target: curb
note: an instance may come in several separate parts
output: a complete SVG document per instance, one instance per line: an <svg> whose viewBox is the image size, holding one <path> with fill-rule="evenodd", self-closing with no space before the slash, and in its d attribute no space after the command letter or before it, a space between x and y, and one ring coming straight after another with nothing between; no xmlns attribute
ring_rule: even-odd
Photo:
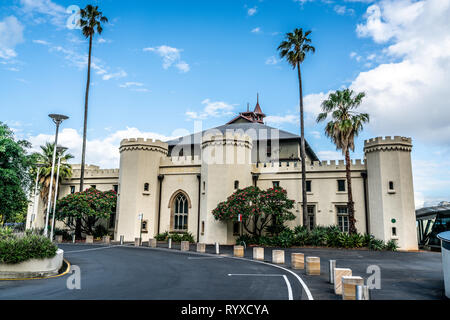
<svg viewBox="0 0 450 320"><path fill-rule="evenodd" d="M6 279L0 279L0 281L21 281L34 280L38 280L56 278L61 277L69 273L71 266L70 262L68 260L64 259L62 259L66 262L67 266L66 270L63 273L51 276L42 277L30 278L24 278Z"/></svg>

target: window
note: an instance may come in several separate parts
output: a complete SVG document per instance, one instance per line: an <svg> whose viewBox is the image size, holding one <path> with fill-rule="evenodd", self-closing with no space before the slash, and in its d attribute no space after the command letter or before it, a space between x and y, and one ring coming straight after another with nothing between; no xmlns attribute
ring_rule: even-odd
<svg viewBox="0 0 450 320"><path fill-rule="evenodd" d="M239 181L235 180L237 181L234 181L234 189L239 189Z"/></svg>
<svg viewBox="0 0 450 320"><path fill-rule="evenodd" d="M306 182L306 191L308 192L312 192L311 189L312 191L311 186L311 182L312 181L308 180Z"/></svg>
<svg viewBox="0 0 450 320"><path fill-rule="evenodd" d="M142 226L142 232L148 232L148 222L147 220L143 220L142 223L141 228Z"/></svg>
<svg viewBox="0 0 450 320"><path fill-rule="evenodd" d="M71 186L70 189L70 193L73 194L75 193L75 186Z"/></svg>
<svg viewBox="0 0 450 320"><path fill-rule="evenodd" d="M308 205L307 208L307 221L309 230L312 230L315 226L315 206L313 205Z"/></svg>
<svg viewBox="0 0 450 320"><path fill-rule="evenodd" d="M271 142L270 140L267 141L267 145L266 154L267 158L271 158L272 153Z"/></svg>
<svg viewBox="0 0 450 320"><path fill-rule="evenodd" d="M389 190L392 191L394 190L394 182L393 181L389 181Z"/></svg>
<svg viewBox="0 0 450 320"><path fill-rule="evenodd" d="M188 216L188 202L185 195L181 193L176 196L176 197L174 201L174 224L173 226L174 230L178 231L182 231L187 230Z"/></svg>
<svg viewBox="0 0 450 320"><path fill-rule="evenodd" d="M110 229L114 229L115 227L115 220L116 218L115 207L113 211L110 215L109 222L109 227Z"/></svg>
<svg viewBox="0 0 450 320"><path fill-rule="evenodd" d="M205 229L205 223L206 222L202 221L201 230L201 234L204 235Z"/></svg>
<svg viewBox="0 0 450 320"><path fill-rule="evenodd" d="M113 185L113 189L117 194L118 192L118 185Z"/></svg>
<svg viewBox="0 0 450 320"><path fill-rule="evenodd" d="M272 184L273 182L273 187L276 188L276 187L280 187L280 182L278 181L273 181Z"/></svg>
<svg viewBox="0 0 450 320"><path fill-rule="evenodd" d="M345 184L345 180L337 180L338 186L338 191L340 192L344 192L346 191Z"/></svg>
<svg viewBox="0 0 450 320"><path fill-rule="evenodd" d="M96 189L96 185L91 185L91 188Z"/></svg>
<svg viewBox="0 0 450 320"><path fill-rule="evenodd" d="M349 230L349 225L348 210L346 206L338 206L337 209L337 220L339 229L343 232L348 232Z"/></svg>
<svg viewBox="0 0 450 320"><path fill-rule="evenodd" d="M144 186L144 192L148 192L149 190L149 183L145 183Z"/></svg>
<svg viewBox="0 0 450 320"><path fill-rule="evenodd" d="M240 235L240 222L233 222L233 235Z"/></svg>
<svg viewBox="0 0 450 320"><path fill-rule="evenodd" d="M397 236L397 232L396 227L392 227L392 236Z"/></svg>
<svg viewBox="0 0 450 320"><path fill-rule="evenodd" d="M206 190L206 183L207 182L203 181L203 186L202 190L203 188L203 194Z"/></svg>

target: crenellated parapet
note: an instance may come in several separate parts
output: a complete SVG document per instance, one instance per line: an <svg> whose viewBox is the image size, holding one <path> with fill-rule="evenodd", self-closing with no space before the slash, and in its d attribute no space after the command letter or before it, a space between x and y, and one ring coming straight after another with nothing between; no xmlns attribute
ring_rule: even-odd
<svg viewBox="0 0 450 320"><path fill-rule="evenodd" d="M402 151L411 152L412 148L412 139L410 138L398 136L391 137L390 135L385 137L378 137L367 140L364 143L364 153L368 153L376 151Z"/></svg>
<svg viewBox="0 0 450 320"><path fill-rule="evenodd" d="M172 167L179 166L198 166L202 164L202 162L199 156L197 155L193 155L195 156L189 156L171 157L167 157L162 159L161 162L161 166L163 167L167 167L174 166Z"/></svg>
<svg viewBox="0 0 450 320"><path fill-rule="evenodd" d="M238 146L247 148L252 150L252 139L249 135L237 133L231 133L227 132L221 135L219 134L216 135L212 134L205 134L202 139L202 148L209 146L223 146L227 145L232 146Z"/></svg>
<svg viewBox="0 0 450 320"><path fill-rule="evenodd" d="M260 172L289 172L287 171L297 172L301 171L301 161L291 161L289 162L276 162L260 163L254 164L254 170ZM315 161L306 163L306 168L307 172L339 171L345 171L346 169L345 160L331 160L329 161ZM360 159L353 159L350 167L352 171L362 171L366 170L366 164Z"/></svg>
<svg viewBox="0 0 450 320"><path fill-rule="evenodd" d="M85 169L85 177L88 178L92 177L95 178L99 178L118 177L119 175L119 169L100 169L96 166L86 166ZM74 168L73 171L72 178L79 178L81 174L81 172L80 168ZM92 167L96 168L92 170Z"/></svg>
<svg viewBox="0 0 450 320"><path fill-rule="evenodd" d="M168 153L168 144L159 140L148 139L140 138L131 138L122 140L120 146L119 150L122 154L123 151L134 151L138 150L153 151L159 152L165 155L169 154Z"/></svg>

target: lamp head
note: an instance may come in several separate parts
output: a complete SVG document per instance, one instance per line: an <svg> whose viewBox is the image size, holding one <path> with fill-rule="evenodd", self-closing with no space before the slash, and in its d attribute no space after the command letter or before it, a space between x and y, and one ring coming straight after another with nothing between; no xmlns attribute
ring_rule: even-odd
<svg viewBox="0 0 450 320"><path fill-rule="evenodd" d="M50 114L49 116L54 122L59 124L60 123L63 121L68 119L69 117L64 115L58 114Z"/></svg>
<svg viewBox="0 0 450 320"><path fill-rule="evenodd" d="M61 154L62 153L63 153L67 150L69 149L66 147L61 146L57 146L57 152Z"/></svg>

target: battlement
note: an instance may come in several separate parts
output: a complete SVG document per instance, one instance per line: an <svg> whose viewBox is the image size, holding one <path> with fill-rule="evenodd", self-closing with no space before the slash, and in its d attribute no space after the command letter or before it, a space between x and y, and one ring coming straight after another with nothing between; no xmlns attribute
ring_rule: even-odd
<svg viewBox="0 0 450 320"><path fill-rule="evenodd" d="M301 171L301 161L292 161L290 162L276 162L260 163L254 164L254 169L261 171L259 172L286 171L291 171L296 172ZM344 160L332 160L328 161L315 161L306 163L306 172L317 171L341 171L346 170L346 168ZM351 165L351 170L366 170L366 166L364 162L360 159L353 159Z"/></svg>
<svg viewBox="0 0 450 320"><path fill-rule="evenodd" d="M202 138L202 146L203 148L209 145L228 145L243 146L252 149L252 139L249 135L237 133L225 132L225 134L205 134Z"/></svg>
<svg viewBox="0 0 450 320"><path fill-rule="evenodd" d="M161 159L161 166L198 166L202 164L202 162L199 156L197 155L192 156L168 157L166 157Z"/></svg>
<svg viewBox="0 0 450 320"><path fill-rule="evenodd" d="M100 170L98 166L86 166L85 169L85 176L86 178L93 177L97 178L106 177L118 177L119 175L119 169L101 169ZM73 169L73 173L72 178L79 178L81 173L81 169L79 165L78 168Z"/></svg>
<svg viewBox="0 0 450 320"><path fill-rule="evenodd" d="M123 139L120 144L120 149L119 147L120 152L138 150L157 151L167 155L168 151L168 144L159 140L139 138L130 138L128 139Z"/></svg>
<svg viewBox="0 0 450 320"><path fill-rule="evenodd" d="M412 151L412 139L410 138L398 136L391 137L392 136L378 137L367 140L365 140L364 145L364 152L383 151L389 150Z"/></svg>

